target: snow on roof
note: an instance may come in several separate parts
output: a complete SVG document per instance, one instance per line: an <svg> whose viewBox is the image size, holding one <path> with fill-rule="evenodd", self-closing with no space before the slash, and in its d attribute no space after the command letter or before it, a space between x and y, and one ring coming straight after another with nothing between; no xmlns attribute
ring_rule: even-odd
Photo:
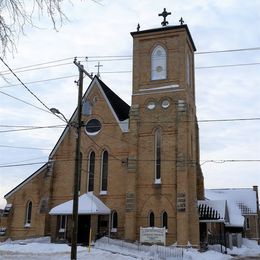
<svg viewBox="0 0 260 260"><path fill-rule="evenodd" d="M257 212L256 192L251 188L242 188L240 189L206 189L205 192L205 197L209 199L219 200L220 199L224 199L228 201L232 201L237 204L237 205L240 209L243 215L244 214L256 214Z"/></svg>
<svg viewBox="0 0 260 260"><path fill-rule="evenodd" d="M225 222L226 210L226 200L199 200L198 203L198 205L204 205L208 206L214 210L218 212L220 219L219 217L218 221L214 220L211 221L213 222ZM210 221L206 221L209 222L211 222Z"/></svg>
<svg viewBox="0 0 260 260"><path fill-rule="evenodd" d="M79 197L78 212L79 215L91 215L89 214L103 215L110 214L111 210L99 199L92 193L94 192L89 192L84 194ZM73 207L73 200L70 200L55 207L51 209L52 210L48 213L51 215L72 215Z"/></svg>
<svg viewBox="0 0 260 260"><path fill-rule="evenodd" d="M251 189L206 189L205 192L205 197L210 200L227 200L227 204L229 215L230 223L226 226L230 226L243 227L244 225L244 218L241 214L256 214L256 192Z"/></svg>

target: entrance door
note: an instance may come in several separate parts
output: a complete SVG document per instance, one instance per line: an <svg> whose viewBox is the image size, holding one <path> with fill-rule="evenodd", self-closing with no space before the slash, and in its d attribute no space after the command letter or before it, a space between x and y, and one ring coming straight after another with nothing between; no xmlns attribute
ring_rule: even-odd
<svg viewBox="0 0 260 260"><path fill-rule="evenodd" d="M78 215L78 231L77 240L79 244L83 244L88 245L89 243L89 236L90 226L91 216L89 215Z"/></svg>

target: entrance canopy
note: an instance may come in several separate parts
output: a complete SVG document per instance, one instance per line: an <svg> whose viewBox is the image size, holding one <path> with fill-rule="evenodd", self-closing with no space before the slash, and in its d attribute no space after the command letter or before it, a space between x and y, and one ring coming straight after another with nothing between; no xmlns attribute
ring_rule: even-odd
<svg viewBox="0 0 260 260"><path fill-rule="evenodd" d="M84 194L79 197L78 212L79 215L106 215L110 214L111 210L99 199L92 193L94 192L89 192ZM72 215L73 211L73 200L70 200L55 207L51 209L52 210L48 213L51 215Z"/></svg>

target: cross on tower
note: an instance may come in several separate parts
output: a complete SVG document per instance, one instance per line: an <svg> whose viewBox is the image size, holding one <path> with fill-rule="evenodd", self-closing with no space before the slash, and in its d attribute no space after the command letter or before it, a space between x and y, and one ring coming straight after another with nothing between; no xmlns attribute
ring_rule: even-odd
<svg viewBox="0 0 260 260"><path fill-rule="evenodd" d="M101 66L99 61L97 66L96 64L95 67L97 67L98 68L97 77L100 78L100 67L104 66L102 64Z"/></svg>
<svg viewBox="0 0 260 260"><path fill-rule="evenodd" d="M182 26L184 23L184 21L182 17L181 17L179 21Z"/></svg>
<svg viewBox="0 0 260 260"><path fill-rule="evenodd" d="M159 13L158 16L163 16L164 19L162 23L161 24L162 26L166 26L168 23L168 21L166 21L166 17L169 15L171 15L171 12L167 12L165 7L163 11L160 15Z"/></svg>

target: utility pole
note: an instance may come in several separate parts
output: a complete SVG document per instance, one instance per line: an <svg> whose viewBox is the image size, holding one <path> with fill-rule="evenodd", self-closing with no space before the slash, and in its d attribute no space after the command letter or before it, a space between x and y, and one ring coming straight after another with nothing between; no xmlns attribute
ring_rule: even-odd
<svg viewBox="0 0 260 260"><path fill-rule="evenodd" d="M73 202L72 227L71 242L71 260L76 260L77 258L77 242L78 220L78 205L79 185L80 171L81 167L80 152L81 134L82 119L82 103L83 81L83 72L89 77L92 79L92 75L91 75L87 72L84 70L84 66L79 63L81 62L77 62L77 61L76 57L74 60L74 64L78 67L79 71L78 92L78 96L77 117L76 131L77 133L76 146L75 171L74 173Z"/></svg>

